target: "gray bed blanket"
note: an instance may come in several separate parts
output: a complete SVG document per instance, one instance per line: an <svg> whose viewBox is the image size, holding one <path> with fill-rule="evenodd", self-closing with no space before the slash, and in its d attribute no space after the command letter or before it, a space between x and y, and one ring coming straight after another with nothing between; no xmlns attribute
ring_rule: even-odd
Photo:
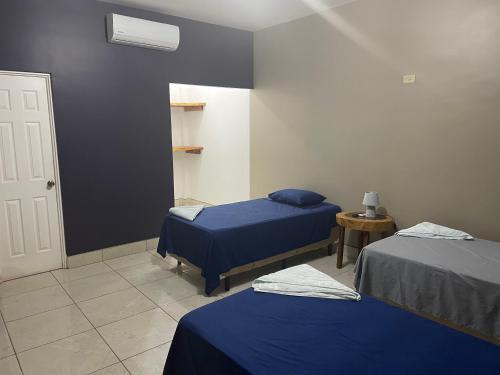
<svg viewBox="0 0 500 375"><path fill-rule="evenodd" d="M360 293L388 300L417 311L422 311L472 329L491 337L500 338L500 243L483 240L475 240L471 241L415 238L393 236L369 245L362 251L355 267L355 285Z"/></svg>

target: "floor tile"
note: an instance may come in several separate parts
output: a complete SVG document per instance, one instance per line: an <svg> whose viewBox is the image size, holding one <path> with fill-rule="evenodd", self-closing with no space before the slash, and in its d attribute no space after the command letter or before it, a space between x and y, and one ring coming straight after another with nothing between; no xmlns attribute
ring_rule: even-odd
<svg viewBox="0 0 500 375"><path fill-rule="evenodd" d="M0 359L14 354L14 351L8 334L4 323L2 317L0 317Z"/></svg>
<svg viewBox="0 0 500 375"><path fill-rule="evenodd" d="M196 282L189 279L185 276L174 276L169 278L159 280L149 283L137 286L137 288L153 301L159 305L171 303L196 294L200 293L200 285L197 285Z"/></svg>
<svg viewBox="0 0 500 375"><path fill-rule="evenodd" d="M6 322L18 319L70 305L73 303L61 286L57 285L38 290L9 297L0 299L0 309L2 312Z"/></svg>
<svg viewBox="0 0 500 375"><path fill-rule="evenodd" d="M7 323L7 327L11 337L15 349L18 353L23 351L86 331L93 328L78 308L74 305L70 305L59 309L50 311Z"/></svg>
<svg viewBox="0 0 500 375"><path fill-rule="evenodd" d="M15 295L32 291L59 284L49 271L45 273L39 274L8 281L6 281L0 284L0 298L4 298Z"/></svg>
<svg viewBox="0 0 500 375"><path fill-rule="evenodd" d="M207 297L204 295L196 294L198 295L191 296L176 302L171 303L166 305L162 305L161 308L173 318L178 321L187 313L195 309L210 303L218 300L221 297Z"/></svg>
<svg viewBox="0 0 500 375"><path fill-rule="evenodd" d="M121 360L125 359L167 342L171 341L177 325L175 321L160 309L157 309L142 313L99 328L99 332Z"/></svg>
<svg viewBox="0 0 500 375"><path fill-rule="evenodd" d="M129 373L125 367L120 363L118 363L93 373L90 375L129 375Z"/></svg>
<svg viewBox="0 0 500 375"><path fill-rule="evenodd" d="M161 259L165 259L169 258L167 255L167 258L163 258L157 251L158 250L148 250L148 254L149 253L152 255Z"/></svg>
<svg viewBox="0 0 500 375"><path fill-rule="evenodd" d="M325 249L321 249L308 252L303 254L297 255L288 259L287 260L287 266L289 267L302 264L307 263L314 261L321 261L327 258L328 257L326 247Z"/></svg>
<svg viewBox="0 0 500 375"><path fill-rule="evenodd" d="M354 284L354 275L352 271L350 271L337 275L334 276L334 279L347 286L350 288L355 289Z"/></svg>
<svg viewBox="0 0 500 375"><path fill-rule="evenodd" d="M115 246L103 249L103 259L104 261L129 255L144 252L146 251L146 240L142 240L144 241L139 241Z"/></svg>
<svg viewBox="0 0 500 375"><path fill-rule="evenodd" d="M82 375L97 371L118 362L117 358L95 330L92 330L33 349L29 350L18 355L24 375Z"/></svg>
<svg viewBox="0 0 500 375"><path fill-rule="evenodd" d="M110 272L61 284L64 288L73 299L78 302L87 300L132 287L131 285L119 275L112 271Z"/></svg>
<svg viewBox="0 0 500 375"><path fill-rule="evenodd" d="M153 309L157 306L134 288L130 288L110 294L105 295L97 298L77 303L87 317L95 327L108 324L127 317Z"/></svg>
<svg viewBox="0 0 500 375"><path fill-rule="evenodd" d="M163 260L159 260L151 263L145 263L132 266L116 270L116 272L120 274L132 284L135 285L139 285L154 281L171 277L176 275L177 271L176 267L173 267L167 263L162 261Z"/></svg>
<svg viewBox="0 0 500 375"><path fill-rule="evenodd" d="M139 264L151 262L153 259L158 260L148 252L143 250L143 252L135 254L125 256L105 261L105 263L113 269L118 269L128 267Z"/></svg>
<svg viewBox="0 0 500 375"><path fill-rule="evenodd" d="M165 258L160 255L156 250L150 250L152 251L148 251L148 253L152 254L154 257L159 259L162 261L171 269L175 268L176 270L179 268L177 259L167 254ZM188 268L188 266L184 264L180 265L181 269Z"/></svg>
<svg viewBox="0 0 500 375"><path fill-rule="evenodd" d="M333 277L340 274L344 273L348 271L352 272L354 268L354 264L348 259L344 259L343 263L343 267L339 270L336 266L336 257L327 257L308 262L308 264L322 272L328 275Z"/></svg>
<svg viewBox="0 0 500 375"><path fill-rule="evenodd" d="M1 374L4 375L22 375L18 362L15 356L11 356L3 359L0 359L0 366Z"/></svg>
<svg viewBox="0 0 500 375"><path fill-rule="evenodd" d="M111 271L111 269L105 264L101 262L75 268L67 269L61 269L51 272L54 276L60 283L64 283L104 273Z"/></svg>
<svg viewBox="0 0 500 375"><path fill-rule="evenodd" d="M137 355L125 360L124 364L132 375L162 375L165 363L171 343L170 342L160 346Z"/></svg>

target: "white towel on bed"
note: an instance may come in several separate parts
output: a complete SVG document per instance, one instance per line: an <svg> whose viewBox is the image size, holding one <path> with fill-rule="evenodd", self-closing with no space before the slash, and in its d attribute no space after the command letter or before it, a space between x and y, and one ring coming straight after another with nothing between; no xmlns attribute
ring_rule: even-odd
<svg viewBox="0 0 500 375"><path fill-rule="evenodd" d="M174 215L178 216L191 221L194 221L198 214L202 212L205 206L201 205L195 205L193 206L187 206L173 207L169 209L169 212Z"/></svg>
<svg viewBox="0 0 500 375"><path fill-rule="evenodd" d="M280 294L297 296L336 299L353 300L358 301L362 298L358 293L327 275L306 264L292 267L260 277L253 282L252 287L257 292Z"/></svg>
<svg viewBox="0 0 500 375"><path fill-rule="evenodd" d="M471 240L475 239L472 236L465 232L453 229L435 224L427 222L423 222L412 227L398 231L396 235L400 236L413 237L426 238L439 239L462 240Z"/></svg>

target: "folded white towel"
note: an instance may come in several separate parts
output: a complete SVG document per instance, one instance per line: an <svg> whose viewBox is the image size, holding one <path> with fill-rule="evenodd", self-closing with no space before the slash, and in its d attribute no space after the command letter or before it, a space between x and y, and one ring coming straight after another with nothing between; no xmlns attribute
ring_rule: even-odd
<svg viewBox="0 0 500 375"><path fill-rule="evenodd" d="M253 289L257 292L271 293L296 296L339 299L359 301L361 297L358 293L327 275L306 264L303 264L263 276L255 280L252 285Z"/></svg>
<svg viewBox="0 0 500 375"><path fill-rule="evenodd" d="M426 238L441 239L460 240L471 240L475 239L472 236L465 232L453 229L435 224L427 222L423 222L414 226L410 228L401 230L396 233L396 235L401 236L413 237Z"/></svg>
<svg viewBox="0 0 500 375"><path fill-rule="evenodd" d="M203 205L196 205L194 206L187 206L173 207L169 209L169 212L174 215L178 216L191 221L194 221L198 214L203 211L204 207Z"/></svg>

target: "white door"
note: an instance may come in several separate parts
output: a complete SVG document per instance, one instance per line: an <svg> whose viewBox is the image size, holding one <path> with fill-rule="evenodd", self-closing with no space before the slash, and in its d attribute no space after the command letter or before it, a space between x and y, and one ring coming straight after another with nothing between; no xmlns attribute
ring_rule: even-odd
<svg viewBox="0 0 500 375"><path fill-rule="evenodd" d="M60 197L58 191L59 184L55 182L58 177L56 159L49 75L39 74L4 72L0 71L0 281L59 268L62 266L62 232L61 225L62 219L59 208Z"/></svg>

